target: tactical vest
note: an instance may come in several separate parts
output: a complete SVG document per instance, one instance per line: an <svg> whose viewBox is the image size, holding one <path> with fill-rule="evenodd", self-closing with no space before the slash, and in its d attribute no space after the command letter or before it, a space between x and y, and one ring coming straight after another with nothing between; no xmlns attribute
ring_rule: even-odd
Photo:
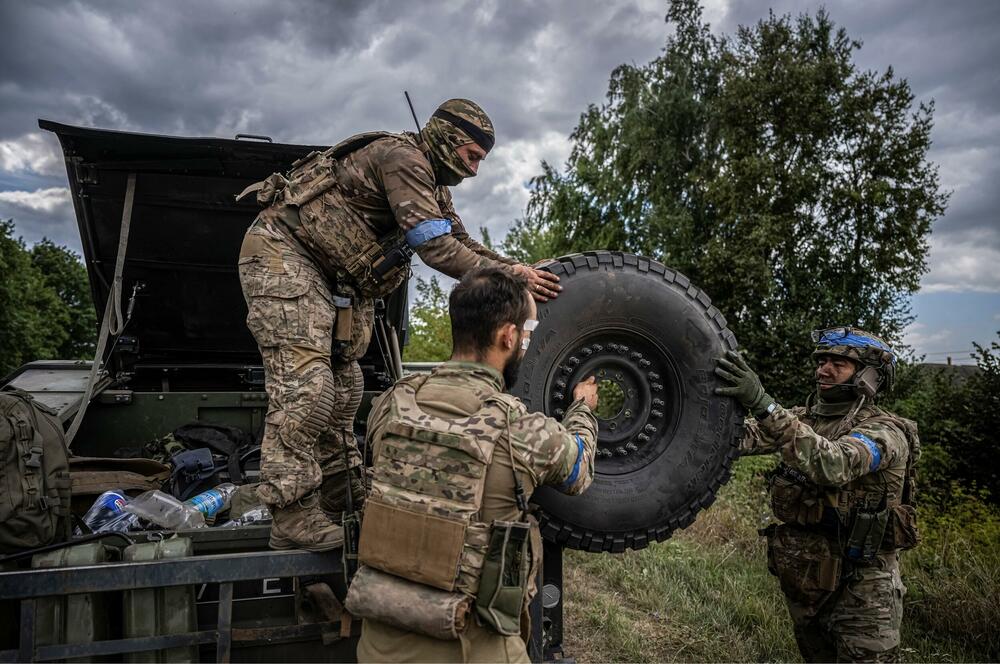
<svg viewBox="0 0 1000 664"><path fill-rule="evenodd" d="M360 538L359 562L398 578L474 599L479 620L503 634L519 634L519 617L529 578L528 571L537 552L532 552L527 522L483 522L481 514L487 472L500 439L509 433L509 412L518 402L507 394L490 395L475 414L454 421L429 415L418 407L415 395L428 376L415 376L402 379L393 389L388 420L382 432L372 480L372 491L366 502Z"/></svg>
<svg viewBox="0 0 1000 664"><path fill-rule="evenodd" d="M839 487L820 486L810 481L806 476L784 463L780 464L770 477L771 506L775 517L784 523L818 529L841 539L849 538L860 520L871 518L877 521L872 527L882 531L872 535L878 539L878 549L883 551L909 549L919 542L916 526L915 499L915 463L921 453L915 422L871 407L850 420L841 421L826 437L832 440L845 435L859 423L890 422L902 431L907 440L908 452L905 467L886 468L870 473ZM888 473L892 470L902 470L902 477L896 479Z"/></svg>
<svg viewBox="0 0 1000 664"><path fill-rule="evenodd" d="M409 260L413 252L405 242L403 231L398 228L378 237L350 207L341 185L344 180L342 158L380 138L393 137L405 140L402 136L386 132L369 132L353 136L326 150L313 152L293 163L287 175L276 173L246 188L238 197L237 201L255 191L258 204L270 208L261 214L267 214L290 235L292 240L332 278L345 272L364 297L383 297L394 291L409 275ZM322 237L331 241L321 242L310 228L323 228Z"/></svg>

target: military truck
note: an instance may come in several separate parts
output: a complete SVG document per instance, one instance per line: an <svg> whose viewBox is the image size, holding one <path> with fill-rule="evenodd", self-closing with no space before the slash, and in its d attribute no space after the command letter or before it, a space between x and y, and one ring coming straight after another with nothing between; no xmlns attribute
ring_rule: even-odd
<svg viewBox="0 0 1000 664"><path fill-rule="evenodd" d="M278 144L265 137L180 138L75 127L42 120L38 126L57 135L62 146L94 302L102 323L98 362L34 361L5 378L2 385L23 389L55 410L67 429L82 411L70 448L73 456L114 461L123 449L136 448L193 421L260 432L267 407L260 356L245 324L246 310L236 273L236 260L243 233L258 211L252 201L236 202L234 194L322 146ZM562 547L613 553L663 540L711 502L734 457L742 414L731 401L713 396L712 358L737 343L706 295L677 273L651 259L598 250L551 260L545 267L561 276L566 290L558 300L539 308L540 324L513 391L531 407L559 417L573 383L584 375L597 375L603 395L596 480L580 499L540 490L535 500L546 541L544 566L535 605L530 653L535 661L562 657ZM128 661L279 661L352 661L360 625L341 608L347 582L344 553L270 552L267 524L177 532L142 531L102 538L81 537L73 547L3 558L0 574L0 660L121 659ZM427 366L404 366L399 353L408 336L406 286L378 304L373 342L362 360L366 395L356 423L361 435L370 401L407 370L428 370ZM254 467L242 468L243 481L253 481Z"/></svg>

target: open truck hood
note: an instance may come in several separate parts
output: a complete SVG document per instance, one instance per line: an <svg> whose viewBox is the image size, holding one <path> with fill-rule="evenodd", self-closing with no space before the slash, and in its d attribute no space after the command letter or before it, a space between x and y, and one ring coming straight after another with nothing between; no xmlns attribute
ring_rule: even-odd
<svg viewBox="0 0 1000 664"><path fill-rule="evenodd" d="M111 291L128 175L137 174L129 237L123 271L122 310L126 313L134 287L139 284L132 317L122 335L136 340L132 351L136 365L260 365L259 351L245 324L246 308L237 275L238 254L244 233L260 209L251 195L238 204L234 196L248 185L276 172L288 170L293 161L320 147L210 138L183 138L74 127L40 119L39 126L58 135L62 148L98 320L102 317ZM387 321L405 338L406 310L405 287L390 300Z"/></svg>

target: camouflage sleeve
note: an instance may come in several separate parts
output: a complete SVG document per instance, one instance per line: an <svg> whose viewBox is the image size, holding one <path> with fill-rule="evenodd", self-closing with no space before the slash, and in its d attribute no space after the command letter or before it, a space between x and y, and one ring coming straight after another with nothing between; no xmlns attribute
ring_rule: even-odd
<svg viewBox="0 0 1000 664"><path fill-rule="evenodd" d="M744 421L745 433L740 445L740 453L746 456L767 454L779 452L781 445L768 431L762 430L757 419L752 416L747 416ZM798 418L807 411L803 408L797 407L789 411Z"/></svg>
<svg viewBox="0 0 1000 664"><path fill-rule="evenodd" d="M511 421L511 434L515 449L526 465L525 470L530 473L536 485L549 485L566 494L575 495L582 493L591 483L593 479L597 434L597 420L582 400L577 400L568 408L562 423L541 413L523 413Z"/></svg>
<svg viewBox="0 0 1000 664"><path fill-rule="evenodd" d="M454 207L452 196L447 187L438 187L437 196L440 207L446 218L452 220L452 235L465 246L478 255L483 256L497 262L509 265L517 265L518 261L495 252L471 237Z"/></svg>
<svg viewBox="0 0 1000 664"><path fill-rule="evenodd" d="M411 230L421 222L448 218L440 206L436 194L436 187L430 165L421 151L416 147L400 144L387 151L378 162L378 175L395 219L404 232ZM445 234L423 242L416 247L416 251L425 264L453 278L459 278L472 268L500 264L488 257L479 255L465 245L452 234Z"/></svg>
<svg viewBox="0 0 1000 664"><path fill-rule="evenodd" d="M815 483L824 486L839 486L870 473L905 460L907 445L905 435L894 425L886 421L862 422L845 435L835 439L828 439L818 434L791 411L778 406L773 413L759 423L759 427L779 445L784 462L802 473Z"/></svg>
<svg viewBox="0 0 1000 664"><path fill-rule="evenodd" d="M366 426L366 443L372 450L373 454L377 455L378 451L377 443L380 441L382 431L388 420L390 410L388 397L392 392L392 387L373 399Z"/></svg>

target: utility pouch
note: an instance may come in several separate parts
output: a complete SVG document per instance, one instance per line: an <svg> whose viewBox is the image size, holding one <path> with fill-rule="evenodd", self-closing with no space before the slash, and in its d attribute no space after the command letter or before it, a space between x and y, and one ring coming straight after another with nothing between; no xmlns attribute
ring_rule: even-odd
<svg viewBox="0 0 1000 664"><path fill-rule="evenodd" d="M843 563L840 552L835 550L827 538L820 533L783 524L773 525L764 531L768 544L768 568L778 578L781 591L810 615L815 615L823 604L838 587Z"/></svg>
<svg viewBox="0 0 1000 664"><path fill-rule="evenodd" d="M847 539L845 555L851 562L862 563L869 563L875 558L882 544L889 518L890 509L880 510L857 510L854 514Z"/></svg>
<svg viewBox="0 0 1000 664"><path fill-rule="evenodd" d="M530 534L530 524L525 522L493 521L490 539L483 565L479 588L475 603L477 615L480 621L502 635L511 636L520 634L520 616L529 581L529 571L531 567Z"/></svg>
<svg viewBox="0 0 1000 664"><path fill-rule="evenodd" d="M336 309L336 316L333 337L335 341L344 342L350 342L352 337L353 314L352 299L349 297L333 295L333 303Z"/></svg>
<svg viewBox="0 0 1000 664"><path fill-rule="evenodd" d="M917 516L915 508L911 505L901 504L889 509L889 520L882 543L882 551L894 551L913 549L921 540L917 524Z"/></svg>
<svg viewBox="0 0 1000 664"><path fill-rule="evenodd" d="M350 585L344 607L354 616L378 621L403 630L414 632L441 640L457 640L466 629L473 599L461 593L447 592L409 581L379 571L367 566L362 566L355 575Z"/></svg>
<svg viewBox="0 0 1000 664"><path fill-rule="evenodd" d="M771 507L776 518L785 523L804 525L818 524L822 519L823 507L820 494L806 478L790 468L781 467L770 478L770 491Z"/></svg>
<svg viewBox="0 0 1000 664"><path fill-rule="evenodd" d="M451 519L404 509L371 498L366 502L359 543L359 562L387 573L449 592L455 590L465 537L466 524Z"/></svg>

